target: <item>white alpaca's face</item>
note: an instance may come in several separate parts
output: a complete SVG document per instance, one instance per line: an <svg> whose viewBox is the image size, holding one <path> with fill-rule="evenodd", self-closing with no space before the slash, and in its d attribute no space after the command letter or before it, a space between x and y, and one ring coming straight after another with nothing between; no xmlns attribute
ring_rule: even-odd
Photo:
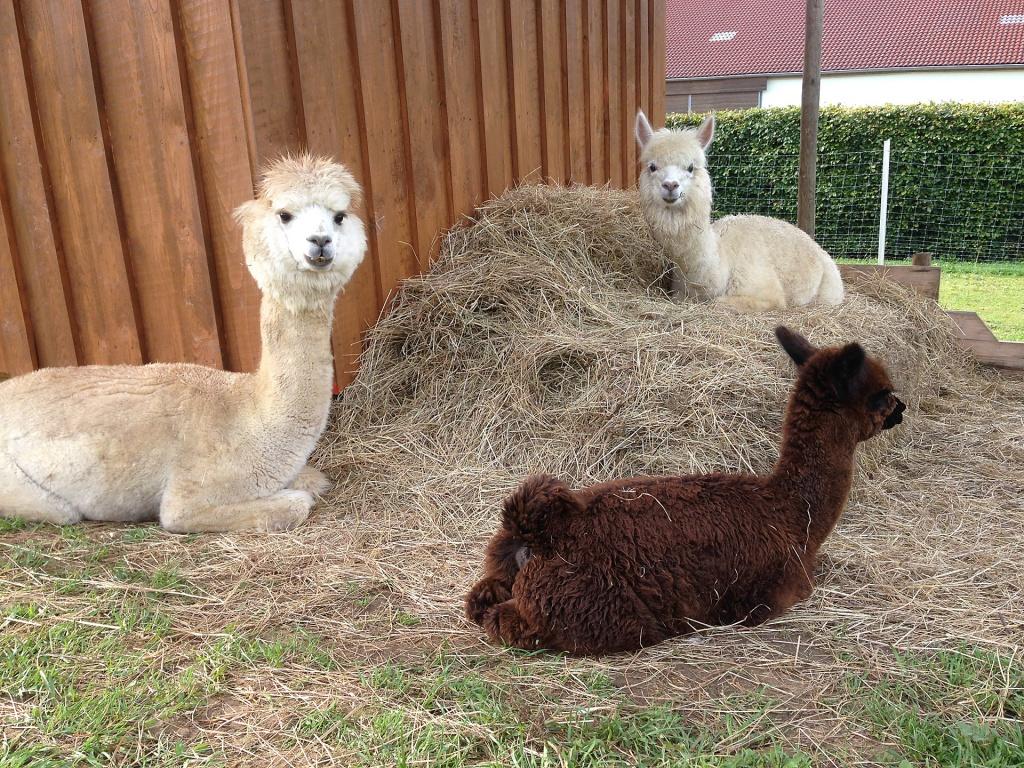
<svg viewBox="0 0 1024 768"><path fill-rule="evenodd" d="M650 198L657 194L667 206L673 206L684 200L693 183L695 172L702 167L703 158L689 157L683 158L674 157L663 160L666 164L660 165L657 159L651 159L642 173L641 183Z"/></svg>
<svg viewBox="0 0 1024 768"><path fill-rule="evenodd" d="M364 257L367 242L363 222L350 210L351 200L346 193L338 191L313 197L306 195L284 195L268 201L258 225L267 248L264 258L250 263L250 268L262 288L272 283L286 285L300 279L310 287L321 286L329 290L346 284Z"/></svg>
<svg viewBox="0 0 1024 768"><path fill-rule="evenodd" d="M641 150L641 171L639 181L640 193L646 204L659 203L668 208L681 208L690 193L711 185L707 176L705 150L711 143L714 127L714 117L707 118L697 130L675 131L664 129L655 132L647 121L646 116L641 112L637 114L636 137Z"/></svg>

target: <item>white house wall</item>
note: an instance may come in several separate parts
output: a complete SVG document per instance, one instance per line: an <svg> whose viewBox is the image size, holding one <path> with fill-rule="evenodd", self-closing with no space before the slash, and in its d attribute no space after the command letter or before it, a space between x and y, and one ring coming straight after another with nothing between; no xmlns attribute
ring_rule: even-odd
<svg viewBox="0 0 1024 768"><path fill-rule="evenodd" d="M820 105L873 106L885 104L908 104L946 101L980 103L993 103L1024 100L1024 68L1004 70L884 72L853 74L826 74L822 75ZM799 76L769 78L766 90L762 93L761 107L799 106L801 98L801 80Z"/></svg>

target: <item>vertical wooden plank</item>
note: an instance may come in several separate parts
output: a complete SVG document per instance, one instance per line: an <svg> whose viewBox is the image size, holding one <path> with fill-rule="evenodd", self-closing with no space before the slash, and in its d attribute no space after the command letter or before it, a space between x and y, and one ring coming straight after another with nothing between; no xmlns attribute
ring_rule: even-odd
<svg viewBox="0 0 1024 768"><path fill-rule="evenodd" d="M567 80L562 39L563 16L560 0L540 0L541 4L539 11L540 76L542 81L541 94L541 119L543 134L543 171L545 178L560 183L567 183L569 176L569 158L566 150L568 141L566 108L563 86Z"/></svg>
<svg viewBox="0 0 1024 768"><path fill-rule="evenodd" d="M32 80L40 85L35 92L43 153L52 178L61 180L52 187L56 216L63 245L81 363L140 363L142 358L128 271L122 244L94 83L85 21L80 4L69 0L20 5Z"/></svg>
<svg viewBox="0 0 1024 768"><path fill-rule="evenodd" d="M418 272L418 261L412 245L416 239L411 202L412 178L406 150L405 126L400 93L404 87L396 62L396 36L390 3L382 3L375 0L355 0L353 4L353 19L359 67L363 114L365 121L366 155L371 159L366 169L371 183L374 213L378 223L379 267L380 288L383 296L389 295L401 280Z"/></svg>
<svg viewBox="0 0 1024 768"><path fill-rule="evenodd" d="M22 58L22 47L12 0L0 0L0 89L4 93L0 113L0 181L6 181L12 242L32 245L19 261L21 285L28 314L28 323L33 333L37 364L41 366L74 366L77 361L59 237L56 232L46 186L46 176L29 95L31 88Z"/></svg>
<svg viewBox="0 0 1024 768"><path fill-rule="evenodd" d="M564 93L567 121L569 171L571 182L586 184L589 180L588 124L586 106L586 87L584 55L583 13L584 9L582 0L564 0L564 22L563 59L566 73Z"/></svg>
<svg viewBox="0 0 1024 768"><path fill-rule="evenodd" d="M88 8L117 181L132 274L139 305L147 361L192 362L218 367L223 363L191 151L170 5L155 1L93 0Z"/></svg>
<svg viewBox="0 0 1024 768"><path fill-rule="evenodd" d="M585 51L587 94L588 132L590 141L589 170L590 183L594 185L603 185L609 181L607 145L606 68L607 47L605 36L606 18L602 8L607 0L589 0L587 7L585 33Z"/></svg>
<svg viewBox="0 0 1024 768"><path fill-rule="evenodd" d="M650 18L650 7L649 0L636 0L637 12L636 37L637 41L637 56L636 85L638 97L638 106L633 115L635 119L635 112L640 109L649 114L651 110L650 89L650 36L649 32ZM631 121L630 125L632 130L633 123Z"/></svg>
<svg viewBox="0 0 1024 768"><path fill-rule="evenodd" d="M623 133L624 117L622 113L623 71L623 58L621 8L620 0L605 0L605 36L606 54L605 59L606 75L604 84L606 133L609 179L612 185L619 188L623 187Z"/></svg>
<svg viewBox="0 0 1024 768"><path fill-rule="evenodd" d="M472 0L438 0L443 52L443 74L450 152L450 171L453 213L457 216L470 213L474 205L482 198L484 188L483 149L481 131L482 109L479 97L479 85L472 16Z"/></svg>
<svg viewBox="0 0 1024 768"><path fill-rule="evenodd" d="M488 197L500 196L523 172L516 164L514 141L515 133L510 61L514 53L507 34L506 6L503 0L476 0L477 23L476 30L479 40L479 77L483 122L485 169L485 192Z"/></svg>
<svg viewBox="0 0 1024 768"><path fill-rule="evenodd" d="M534 0L521 0L510 4L509 42L511 54L511 73L513 92L513 110L515 125L515 147L518 176L521 181L536 182L542 179L542 135L540 100L541 88L538 57L539 42L537 38L537 6Z"/></svg>
<svg viewBox="0 0 1024 768"><path fill-rule="evenodd" d="M360 68L354 44L354 34L345 5L332 0L292 0L293 22L308 146L311 151L333 157L346 165L364 188L365 197L361 213L367 225L370 251L337 301L332 342L335 358L336 380L343 386L351 381L355 373L363 335L377 318L381 303L377 265L378 237L375 226L368 172L364 161L359 76Z"/></svg>
<svg viewBox="0 0 1024 768"><path fill-rule="evenodd" d="M650 37L650 81L651 103L650 122L656 127L664 125L665 118L666 68L666 0L651 0L651 18L649 31Z"/></svg>
<svg viewBox="0 0 1024 768"><path fill-rule="evenodd" d="M630 187L636 182L637 156L635 150L636 145L633 135L633 122L637 107L636 82L637 63L636 36L635 0L621 0L622 52L622 77L621 81L622 105L620 116L621 133L620 138L623 186Z"/></svg>
<svg viewBox="0 0 1024 768"><path fill-rule="evenodd" d="M255 161L260 165L281 155L298 151L305 146L304 121L295 65L290 19L286 11L285 0L237 0L237 22L241 35L245 73L245 83L250 103L251 129Z"/></svg>
<svg viewBox="0 0 1024 768"><path fill-rule="evenodd" d="M235 207L252 196L253 185L230 9L226 3L211 3L207 0L182 0L176 4L193 118L193 135L200 176L198 183L203 204L220 311L223 363L231 371L252 371L258 366L260 354L259 319L259 290L245 266L240 232L231 215Z"/></svg>
<svg viewBox="0 0 1024 768"><path fill-rule="evenodd" d="M443 112L440 106L444 97L441 81L440 29L433 4L412 0L397 0L407 107L407 115L413 174L417 228L416 248L421 268L426 269L438 249L440 235L452 220L447 184L447 166L449 153Z"/></svg>
<svg viewBox="0 0 1024 768"><path fill-rule="evenodd" d="M36 361L32 344L30 330L23 308L17 269L17 251L13 238L13 231L8 213L6 188L0 183L0 372L12 376L30 372L36 368Z"/></svg>

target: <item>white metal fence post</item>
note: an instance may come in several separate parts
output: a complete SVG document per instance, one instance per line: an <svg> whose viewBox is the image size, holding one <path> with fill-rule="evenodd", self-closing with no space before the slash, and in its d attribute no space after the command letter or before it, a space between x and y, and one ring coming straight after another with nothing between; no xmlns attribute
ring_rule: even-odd
<svg viewBox="0 0 1024 768"><path fill-rule="evenodd" d="M888 192L889 183L890 139L885 139L883 146L883 153L881 186L880 213L878 237L878 264L884 264L885 260Z"/></svg>

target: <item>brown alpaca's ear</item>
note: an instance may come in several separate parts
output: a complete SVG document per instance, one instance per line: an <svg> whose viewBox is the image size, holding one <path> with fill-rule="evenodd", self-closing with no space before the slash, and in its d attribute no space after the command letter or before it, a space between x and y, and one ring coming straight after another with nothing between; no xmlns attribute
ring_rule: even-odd
<svg viewBox="0 0 1024 768"><path fill-rule="evenodd" d="M784 326L778 326L775 330L775 334L780 344L797 366L802 366L817 350L807 339L798 333L789 329Z"/></svg>
<svg viewBox="0 0 1024 768"><path fill-rule="evenodd" d="M858 343L852 343L843 347L829 366L829 371L835 391L841 398L849 397L860 388L863 383L866 372L866 353Z"/></svg>

